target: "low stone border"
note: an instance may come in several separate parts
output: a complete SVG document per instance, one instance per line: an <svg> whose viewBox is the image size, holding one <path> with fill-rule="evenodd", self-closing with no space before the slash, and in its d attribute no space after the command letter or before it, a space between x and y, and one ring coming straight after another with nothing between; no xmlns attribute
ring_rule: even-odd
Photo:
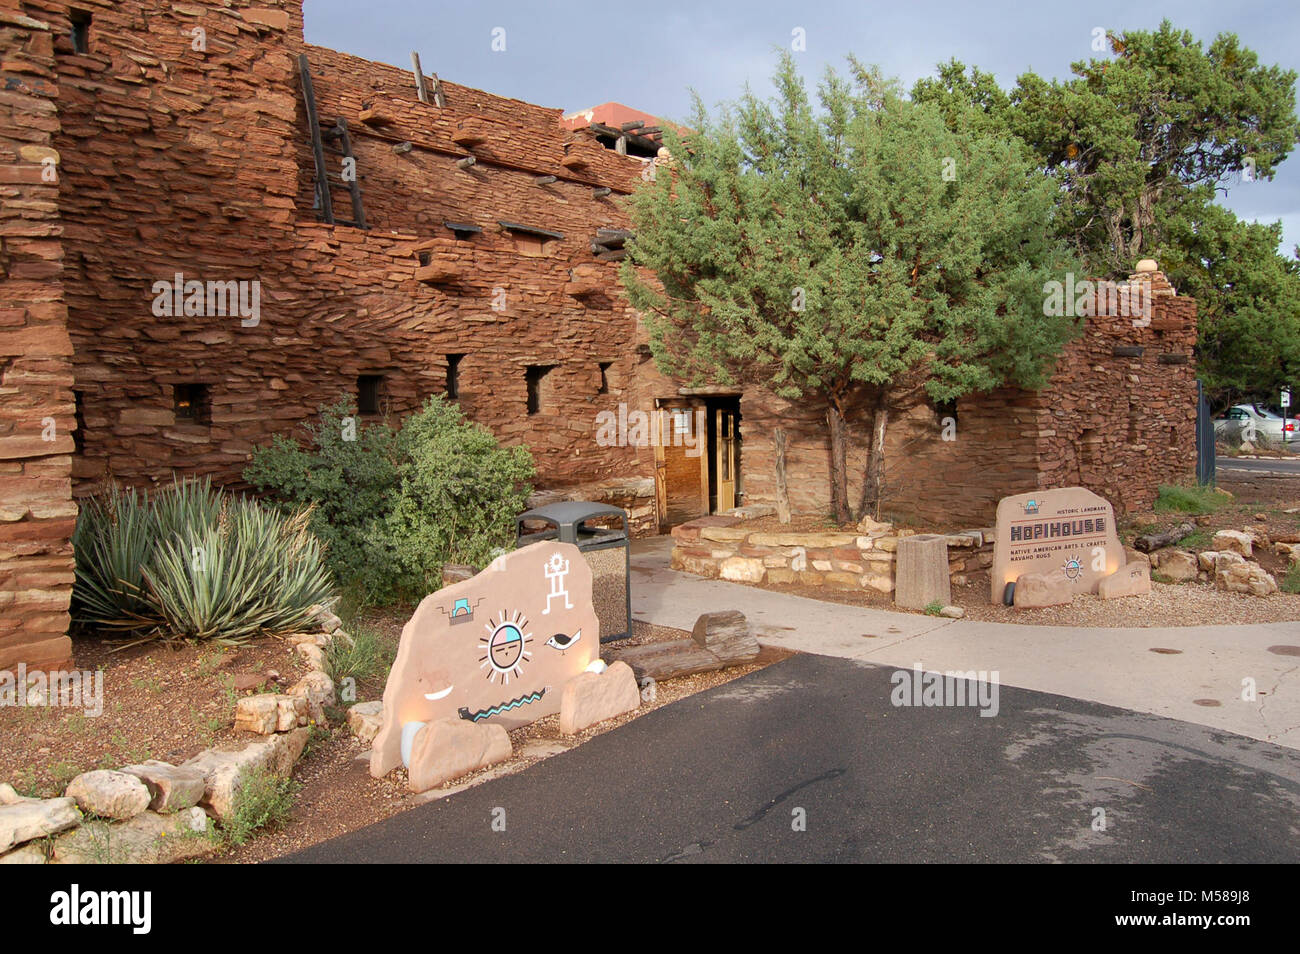
<svg viewBox="0 0 1300 954"><path fill-rule="evenodd" d="M692 520L671 530L676 543L672 551L672 568L710 578L753 583L797 583L851 589L873 589L886 594L893 593L895 557L898 538L915 534L909 530L894 531L891 525L864 520L857 532L760 532L745 528L741 516L715 515ZM969 582L968 574L992 566L994 529L985 527L946 535L951 583L961 585Z"/></svg>
<svg viewBox="0 0 1300 954"><path fill-rule="evenodd" d="M74 777L61 798L23 798L9 784L0 784L0 864L174 863L208 855L221 845L214 823L227 821L237 809L237 796L245 778L257 770L288 779L305 748L314 725L325 725L324 707L335 705L335 687L324 670L325 650L333 639L351 639L341 628L341 620L325 607L315 607L311 618L321 631L290 637L289 641L312 669L284 694L264 694L242 697L236 703L235 728L264 736L235 749L208 749L178 766L155 760L114 770L93 770Z"/></svg>
<svg viewBox="0 0 1300 954"><path fill-rule="evenodd" d="M1261 526L1247 526L1240 530L1220 530L1214 534L1210 549L1199 552L1174 546L1163 548L1150 554L1150 564L1170 582L1177 583L1193 581L1212 583L1221 589L1246 595L1267 596L1279 591L1277 579L1252 560L1256 550L1270 550L1287 559L1288 567L1300 563L1300 534L1285 534L1286 539L1273 540Z"/></svg>

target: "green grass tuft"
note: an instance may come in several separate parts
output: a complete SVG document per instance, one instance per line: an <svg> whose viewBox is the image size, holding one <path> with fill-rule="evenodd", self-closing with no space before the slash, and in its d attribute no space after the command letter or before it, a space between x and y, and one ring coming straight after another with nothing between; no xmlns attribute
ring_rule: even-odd
<svg viewBox="0 0 1300 954"><path fill-rule="evenodd" d="M263 769L245 773L235 798L231 813L222 826L222 837L229 846L243 845L262 829L279 827L288 820L300 785L291 779L282 778Z"/></svg>
<svg viewBox="0 0 1300 954"><path fill-rule="evenodd" d="M1300 594L1300 562L1292 562L1289 568L1279 582L1279 589L1283 592L1291 594Z"/></svg>
<svg viewBox="0 0 1300 954"><path fill-rule="evenodd" d="M1155 508L1156 512L1175 512L1196 515L1209 514L1215 512L1226 502L1226 498L1208 485L1179 486L1171 485L1161 485L1158 490Z"/></svg>

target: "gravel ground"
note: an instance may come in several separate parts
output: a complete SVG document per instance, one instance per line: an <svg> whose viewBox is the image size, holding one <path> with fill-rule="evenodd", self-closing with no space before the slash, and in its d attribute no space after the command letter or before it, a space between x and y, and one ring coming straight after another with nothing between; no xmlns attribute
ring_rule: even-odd
<svg viewBox="0 0 1300 954"><path fill-rule="evenodd" d="M250 737L233 731L235 700L256 690L235 688L246 680L264 680L267 691L284 691L308 671L304 660L288 642L264 636L236 648L190 643L153 642L114 652L115 643L93 636L78 636L73 644L76 671L102 672L102 712L65 706L0 707L0 782L9 782L22 794L55 797L75 775L97 768L115 768L153 758L178 764L207 747Z"/></svg>
<svg viewBox="0 0 1300 954"><path fill-rule="evenodd" d="M1188 583L1174 585L1153 582L1151 593L1107 601L1093 595L1078 596L1069 606L1047 607L1027 611L989 603L987 586L967 597L955 592L972 588L955 588L954 601L965 608L967 618L1009 623L1029 623L1049 626L1135 628L1190 626L1228 623L1235 625L1300 620L1300 595L1278 594L1268 597L1258 597L1229 593L1208 584Z"/></svg>

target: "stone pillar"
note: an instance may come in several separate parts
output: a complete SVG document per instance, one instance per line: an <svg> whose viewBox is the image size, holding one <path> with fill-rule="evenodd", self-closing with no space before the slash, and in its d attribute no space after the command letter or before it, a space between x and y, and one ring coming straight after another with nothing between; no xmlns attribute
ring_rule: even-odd
<svg viewBox="0 0 1300 954"><path fill-rule="evenodd" d="M0 299L0 671L26 664L28 669L64 668L71 662L71 644L67 636L73 569L71 538L77 510L70 493L74 421L72 355L62 283L63 260L58 185L61 168L51 137L59 127L52 26L35 17L36 5L0 3L0 48L5 50L6 93L0 111Z"/></svg>
<svg viewBox="0 0 1300 954"><path fill-rule="evenodd" d="M895 577L895 605L908 609L922 609L935 602L945 606L951 603L951 591L946 536L937 534L922 534L898 538L897 543Z"/></svg>

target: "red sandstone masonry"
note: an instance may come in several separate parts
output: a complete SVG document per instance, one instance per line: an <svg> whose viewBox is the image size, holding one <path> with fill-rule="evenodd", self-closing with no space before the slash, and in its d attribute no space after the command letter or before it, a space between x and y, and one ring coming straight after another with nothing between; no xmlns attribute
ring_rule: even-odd
<svg viewBox="0 0 1300 954"><path fill-rule="evenodd" d="M70 539L76 508L72 501L70 475L74 425L71 354L62 284L63 254L56 178L58 154L51 144L59 125L56 109L60 91L54 67L52 30L35 4L0 2L0 48L3 52L0 100L0 671L25 662L31 667L58 668L71 663L68 608L74 572Z"/></svg>
<svg viewBox="0 0 1300 954"><path fill-rule="evenodd" d="M410 72L302 44L296 4L285 4L290 26L280 30L256 5L217 10L209 4L133 3L96 11L90 56L68 58L63 149L69 156L66 192L71 320L86 427L85 452L76 461L77 492L91 492L108 476L132 483L167 481L174 470L204 473L237 485L252 448L312 417L318 406L354 392L359 374L384 375L384 408L396 417L444 388L448 354L466 354L459 368L461 407L508 443L528 443L537 458L545 487L621 479L649 471L650 449L596 446L596 413L637 401L637 320L617 291L578 297L566 290L577 271L613 290L617 264L594 262L589 244L597 228L627 224L611 200L593 198L593 184L628 191L644 166L559 128L560 113L444 82L446 109L418 102ZM340 115L349 122L369 230L318 224L311 209L313 167L294 58L302 50L309 55L320 118L327 127ZM257 279L262 285L261 321L254 329L223 318L154 318L151 285L179 273L198 280ZM176 422L171 388L178 383L207 383L211 393L210 425ZM540 258L519 252L501 220L562 232ZM541 414L526 414L525 367L552 364ZM458 170L454 159L467 153L451 138L466 121L485 131L474 170ZM416 280L422 253L455 277L434 283ZM483 233L458 242L443 220L482 225ZM374 129L360 122L364 103L394 120ZM188 30L207 29L208 53L193 52ZM559 163L569 153L583 154L588 165L574 172ZM346 190L334 188L337 215L350 216ZM609 362L609 393L597 395L601 362ZM533 180L544 173L562 180L542 188ZM391 151L399 140L415 144L406 154Z"/></svg>
<svg viewBox="0 0 1300 954"><path fill-rule="evenodd" d="M1132 277L1153 284L1151 324L1135 325L1132 317L1101 315L1087 319L1082 336L1065 347L1047 387L1036 394L1008 388L958 401L956 441L941 441L941 419L932 407L919 401L893 412L887 432L887 491L882 511L943 529L991 521L1001 497L1047 487L1082 485L1108 498L1119 514L1151 507L1159 484L1185 481L1195 470L1195 379L1196 301L1177 297L1161 273ZM800 476L788 488L795 513L829 513L829 449L824 420L816 409L800 409L768 394L747 392L742 399L743 472L747 504L775 502L773 429L780 425L788 431L787 470ZM852 428L849 457L850 501L857 502L865 466L869 417L859 412L848 416ZM1116 357L1115 346L1141 346L1141 357ZM1179 356L1184 364L1162 364L1161 355Z"/></svg>

